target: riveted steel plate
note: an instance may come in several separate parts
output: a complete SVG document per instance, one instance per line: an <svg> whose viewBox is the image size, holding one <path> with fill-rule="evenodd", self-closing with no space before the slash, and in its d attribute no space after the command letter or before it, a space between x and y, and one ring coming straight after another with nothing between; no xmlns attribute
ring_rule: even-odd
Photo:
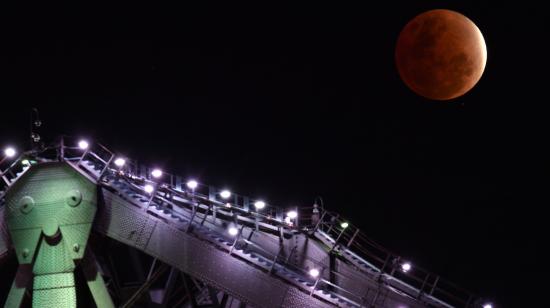
<svg viewBox="0 0 550 308"><path fill-rule="evenodd" d="M299 290L295 287L266 272L255 267L238 258L171 225L130 204L118 196L103 189L104 199L104 204L100 204L100 208L97 219L99 223L95 226L95 230L117 240L139 249L197 278L214 287L224 291L236 298L253 306L262 307L280 307L285 303L291 303L299 299L304 302L305 307L323 307L327 304ZM144 248L138 240L128 238L132 231L138 232L146 224L155 223L147 243ZM306 294L304 298L296 297L297 291ZM141 236L147 236L146 231ZM124 229L122 233L120 227Z"/></svg>
<svg viewBox="0 0 550 308"><path fill-rule="evenodd" d="M325 303L320 301L312 302L312 298L308 295L294 288L290 288L287 293L280 307L289 308L299 308L322 307L334 307Z"/></svg>
<svg viewBox="0 0 550 308"><path fill-rule="evenodd" d="M111 236L119 241L134 247L144 249L149 239L156 221L153 219L149 219L149 215L141 209L129 203L120 197L106 190L103 190L104 203L110 206L100 207L94 228L101 230L107 230Z"/></svg>
<svg viewBox="0 0 550 308"><path fill-rule="evenodd" d="M3 205L1 208L0 206L0 258L5 255L8 251L10 246L10 240L8 235L7 228L4 218L5 207L4 209Z"/></svg>
<svg viewBox="0 0 550 308"><path fill-rule="evenodd" d="M34 275L32 301L34 307L76 307L76 299L73 272L76 260L82 258L97 208L97 185L65 162L52 162L39 164L31 167L10 187L5 197L5 218L20 264L32 263L32 271ZM18 297L19 288L12 288L14 298Z"/></svg>
<svg viewBox="0 0 550 308"><path fill-rule="evenodd" d="M33 290L42 289L46 289L68 287L75 286L75 282L73 273L59 273L57 274L43 275L39 275L35 276L33 283Z"/></svg>
<svg viewBox="0 0 550 308"><path fill-rule="evenodd" d="M72 308L76 308L76 293L74 287L68 287L64 288L54 289L49 289L33 290L33 307L57 307Z"/></svg>
<svg viewBox="0 0 550 308"><path fill-rule="evenodd" d="M6 195L6 219L9 229L25 229L41 227L44 222L44 218L55 217L59 225L86 223L91 223L90 216L93 220L96 209L96 185L87 179L69 166L63 163L50 163L34 166L29 169L9 190ZM82 195L82 204L76 207L67 205L66 198L74 190L78 190ZM35 203L32 211L26 213L20 209L21 200L31 196Z"/></svg>

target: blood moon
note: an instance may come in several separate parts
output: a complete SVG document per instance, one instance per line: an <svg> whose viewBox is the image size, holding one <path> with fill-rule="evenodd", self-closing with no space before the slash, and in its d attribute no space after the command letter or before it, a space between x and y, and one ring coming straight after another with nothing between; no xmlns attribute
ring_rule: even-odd
<svg viewBox="0 0 550 308"><path fill-rule="evenodd" d="M470 19L459 13L449 10L437 9L422 13L410 21L401 32L397 42L395 56L397 68L402 79L408 87L421 96L436 100L448 100L461 96L474 87L481 77L485 69L487 54L485 42L482 34L478 28Z"/></svg>

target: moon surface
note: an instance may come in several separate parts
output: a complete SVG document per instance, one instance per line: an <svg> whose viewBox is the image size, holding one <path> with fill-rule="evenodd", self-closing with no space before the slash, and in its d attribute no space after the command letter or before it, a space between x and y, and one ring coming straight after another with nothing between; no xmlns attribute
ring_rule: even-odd
<svg viewBox="0 0 550 308"><path fill-rule="evenodd" d="M472 21L463 15L453 11L441 9L437 9L422 13L410 21L401 32L397 42L395 56L396 64L401 78L410 89L420 95L433 100L448 100L461 96L474 87L481 77L485 68L487 56L486 46L482 33Z"/></svg>

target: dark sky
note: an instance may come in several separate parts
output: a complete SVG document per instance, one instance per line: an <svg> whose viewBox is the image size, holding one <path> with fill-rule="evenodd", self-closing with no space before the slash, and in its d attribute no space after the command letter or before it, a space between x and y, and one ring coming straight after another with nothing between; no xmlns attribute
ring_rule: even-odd
<svg viewBox="0 0 550 308"><path fill-rule="evenodd" d="M311 205L315 196L322 196L327 207L348 217L374 239L418 264L492 299L502 307L522 307L537 300L530 293L536 286L537 276L548 270L542 252L548 242L544 207L548 205L548 136L547 89L549 85L548 40L550 12L529 1L507 4L490 1L396 1L349 3L343 1L286 5L231 4L196 7L49 7L1 12L0 71L0 145L12 143L24 148L27 140L29 111L34 105L40 109L46 140L60 134L89 137L144 162L161 165L167 170L217 186L227 186L244 195L261 196L277 205ZM487 69L477 86L464 96L449 102L429 101L411 92L400 79L394 64L395 41L402 27L417 14L433 8L450 8L466 15L476 23L484 35L488 49Z"/></svg>

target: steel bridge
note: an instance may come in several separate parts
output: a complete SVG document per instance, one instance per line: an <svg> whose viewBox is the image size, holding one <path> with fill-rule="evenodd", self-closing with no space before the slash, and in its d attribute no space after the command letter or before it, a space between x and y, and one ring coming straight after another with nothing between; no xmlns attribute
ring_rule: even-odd
<svg viewBox="0 0 550 308"><path fill-rule="evenodd" d="M115 307L393 307L483 307L477 297L444 279L409 262L372 241L356 226L336 213L320 207L285 209L140 165L99 144L63 137L50 146L26 152L0 162L0 276L12 283L3 290L5 307L73 307L80 306Z"/></svg>

